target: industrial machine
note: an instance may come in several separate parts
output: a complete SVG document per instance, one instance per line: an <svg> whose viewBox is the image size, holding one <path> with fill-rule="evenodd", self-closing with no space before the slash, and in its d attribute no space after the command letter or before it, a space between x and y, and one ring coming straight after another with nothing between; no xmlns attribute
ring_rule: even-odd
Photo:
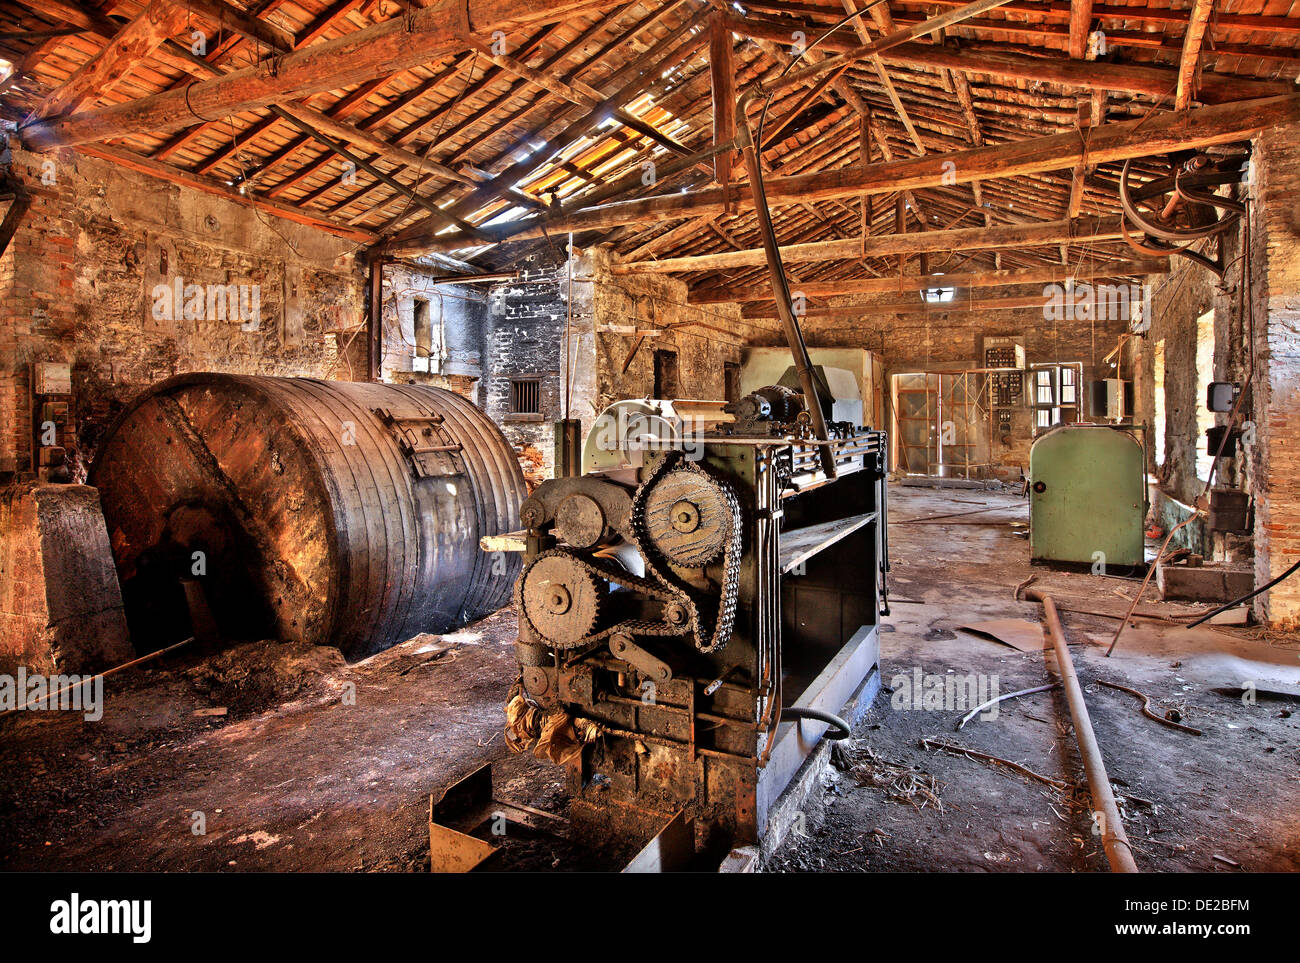
<svg viewBox="0 0 1300 963"><path fill-rule="evenodd" d="M826 719L849 703L865 706L879 687L877 619L886 606L885 436L827 416L827 439L813 438L802 392L773 384L731 403L632 400L615 403L596 419L585 443L582 475L545 481L522 505L524 565L514 589L519 615L519 678L507 707L507 742L517 751L530 751L567 767L572 819L598 827L604 838L643 840L667 825L693 820L696 847L707 852L767 839L777 800L833 722ZM827 413L838 410L833 396L820 399ZM838 382L836 372L821 372L823 384Z"/></svg>
<svg viewBox="0 0 1300 963"><path fill-rule="evenodd" d="M479 540L513 527L526 491L515 452L496 426L477 406L453 392L432 387L198 373L176 376L147 390L116 420L100 448L88 479L99 491L135 647L145 652L193 634L193 598L200 589L226 638L277 638L338 646L349 659L359 659L423 632L445 632L506 605L519 562L517 556L494 560L478 551Z"/></svg>
<svg viewBox="0 0 1300 963"><path fill-rule="evenodd" d="M1146 457L1143 442L1138 439L1139 425L1068 424L1051 429L1035 439L1030 452L1030 543L1032 560L1125 566L1144 563L1143 533L1148 504L1145 477Z"/></svg>

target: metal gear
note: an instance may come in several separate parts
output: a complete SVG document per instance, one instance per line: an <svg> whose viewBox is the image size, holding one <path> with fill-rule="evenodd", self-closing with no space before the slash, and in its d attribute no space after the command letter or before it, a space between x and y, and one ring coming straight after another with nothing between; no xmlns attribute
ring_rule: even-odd
<svg viewBox="0 0 1300 963"><path fill-rule="evenodd" d="M683 457L683 451L669 451L653 468L633 498L629 524L632 541L645 560L647 574L666 587L686 610L688 627L699 651L709 653L721 650L730 639L734 624L739 591L739 579L742 551L742 518L739 502L729 485ZM706 595L671 570L668 557L659 550L648 528L647 506L651 496L666 479L678 474L686 476L686 485L692 492L709 491L719 495L729 521L724 527L726 534L723 549L723 572L720 598ZM665 499L670 508L680 500ZM665 492L681 491L674 485ZM690 518L681 523L689 526Z"/></svg>
<svg viewBox="0 0 1300 963"><path fill-rule="evenodd" d="M606 585L594 572L579 559L566 552L556 550L541 553L526 567L519 580L518 600L522 617L549 644L560 649L574 647L595 632L599 622Z"/></svg>
<svg viewBox="0 0 1300 963"><path fill-rule="evenodd" d="M705 472L685 471L668 472L651 487L645 500L644 524L656 549L672 563L690 567L702 567L715 561L725 550L736 522L723 483Z"/></svg>

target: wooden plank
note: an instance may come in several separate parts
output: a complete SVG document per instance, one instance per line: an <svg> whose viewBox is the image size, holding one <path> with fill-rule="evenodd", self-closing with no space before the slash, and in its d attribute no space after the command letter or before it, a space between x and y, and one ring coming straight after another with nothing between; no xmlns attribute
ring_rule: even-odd
<svg viewBox="0 0 1300 963"><path fill-rule="evenodd" d="M892 316L944 316L969 312L981 312L993 310L1034 309L1041 318L1049 299L1041 292L1029 294L990 298L960 298L944 303L926 303L917 298L905 301L875 302L827 307L808 307L803 314L803 318L849 319L854 320ZM747 320L772 320L776 312L761 305L744 309L741 316Z"/></svg>
<svg viewBox="0 0 1300 963"><path fill-rule="evenodd" d="M1085 59L1088 47L1088 39L1092 18L1093 0L1071 0L1068 39L1068 48L1070 56L1077 60Z"/></svg>
<svg viewBox="0 0 1300 963"><path fill-rule="evenodd" d="M1214 5L1214 0L1195 0L1190 12L1188 26L1184 37L1178 72L1175 109L1180 111L1185 110L1190 106L1197 86L1199 60L1203 42Z"/></svg>
<svg viewBox="0 0 1300 963"><path fill-rule="evenodd" d="M210 120L292 98L361 83L451 55L469 47L467 37L489 35L495 30L515 23L556 22L579 10L608 5L608 0L440 0L437 4L362 30L278 56L265 63L152 96L58 120L40 121L24 128L21 135L30 148L39 151L146 132L167 133L193 124L195 119Z"/></svg>
<svg viewBox="0 0 1300 963"><path fill-rule="evenodd" d="M815 555L825 550L876 519L878 513L873 512L781 532L779 537L780 551L780 572L786 574Z"/></svg>
<svg viewBox="0 0 1300 963"><path fill-rule="evenodd" d="M735 83L734 44L731 32L721 15L715 13L710 21L709 55L713 129L713 140L715 145L732 141L736 135L735 107L737 98ZM714 156L715 181L725 189L731 180L731 173L737 157L732 151Z"/></svg>
<svg viewBox="0 0 1300 963"><path fill-rule="evenodd" d="M176 5L190 10L224 29L235 33L248 40L274 50L292 48L296 42L293 34L269 21L246 12L223 0L186 0Z"/></svg>
<svg viewBox="0 0 1300 963"><path fill-rule="evenodd" d="M873 237L783 245L781 251L783 262L844 260L861 256L873 257L900 254L936 253L959 250L983 250L1004 247L1027 247L1065 243L1088 243L1122 238L1119 218L1104 219L1086 218L1076 223L1064 220L1027 225L1014 225L991 228L963 228L902 235L878 235ZM766 263L763 249L757 249L655 260L631 260L613 265L613 274L658 273L684 273L761 266Z"/></svg>

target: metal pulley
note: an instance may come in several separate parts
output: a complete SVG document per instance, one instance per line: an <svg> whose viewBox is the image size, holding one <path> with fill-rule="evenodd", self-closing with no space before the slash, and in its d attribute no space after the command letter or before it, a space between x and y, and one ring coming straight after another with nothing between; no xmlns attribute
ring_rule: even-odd
<svg viewBox="0 0 1300 963"><path fill-rule="evenodd" d="M1132 158L1123 164L1119 186L1119 198L1125 217L1121 225L1125 241L1137 252L1157 256L1178 254L1200 263L1221 277L1224 269L1222 250L1213 258L1191 248L1196 242L1219 236L1231 228L1245 211L1245 206L1234 199L1215 193L1218 188L1241 181L1246 154L1236 153L1217 158L1202 152L1182 152L1165 159L1168 172L1141 183L1135 183Z"/></svg>

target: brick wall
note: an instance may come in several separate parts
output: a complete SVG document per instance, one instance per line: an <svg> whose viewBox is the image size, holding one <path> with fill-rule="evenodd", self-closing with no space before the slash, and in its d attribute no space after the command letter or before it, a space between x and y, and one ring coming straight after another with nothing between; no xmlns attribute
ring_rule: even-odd
<svg viewBox="0 0 1300 963"><path fill-rule="evenodd" d="M1256 445L1249 465L1256 508L1255 553L1256 584L1275 578L1300 557L1300 212L1296 200L1300 187L1300 129L1292 127L1263 133L1257 140L1252 166L1256 202L1252 238L1255 373L1253 383ZM1300 579L1293 577L1263 595L1256 601L1256 613L1279 626L1295 628L1300 622Z"/></svg>
<svg viewBox="0 0 1300 963"><path fill-rule="evenodd" d="M74 463L79 478L110 419L145 386L178 372L200 370L342 378L365 377L365 338L360 335L341 353L362 323L363 279L352 259L353 244L224 200L176 187L67 152L37 155L14 149L12 169L32 196L32 205L0 265L0 471L27 471L32 459L29 373L32 362L57 361L73 365ZM201 317L167 319L158 317L157 285L171 285L179 277L185 285L245 285L250 310L257 292L258 323L207 319L206 302Z"/></svg>
<svg viewBox="0 0 1300 963"><path fill-rule="evenodd" d="M569 320L567 263L547 254L536 252L519 259L514 266L520 275L516 280L489 287L483 338L484 373L479 401L516 449L530 486L554 475L554 437L553 422L563 417L562 375L566 326ZM540 413L524 414L511 411L511 382L522 377L539 379Z"/></svg>

